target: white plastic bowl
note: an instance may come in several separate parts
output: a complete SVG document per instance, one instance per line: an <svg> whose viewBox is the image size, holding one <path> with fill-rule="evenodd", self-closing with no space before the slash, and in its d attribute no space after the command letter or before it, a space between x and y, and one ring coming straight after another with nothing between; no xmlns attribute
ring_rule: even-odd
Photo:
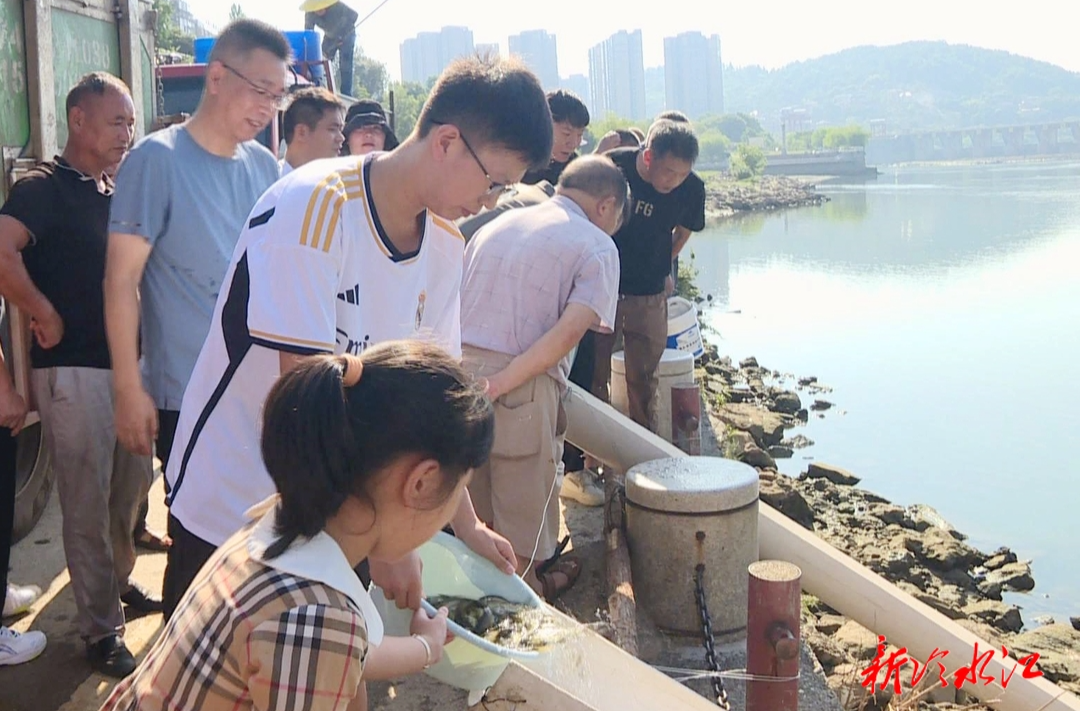
<svg viewBox="0 0 1080 711"><path fill-rule="evenodd" d="M543 607L541 599L520 577L503 573L487 560L480 557L454 536L441 532L418 549L423 564L422 579L425 596L447 595L477 599L487 595L497 595L511 602ZM513 650L493 644L451 621L447 626L456 638L445 646L442 659L427 670L427 674L442 682L471 692L484 691L494 684L512 659L536 659L540 652ZM373 600L383 619L386 636L409 636L412 610L399 610L393 601L387 601L380 588L374 586L371 591ZM434 615L436 610L426 600L422 603L429 614Z"/></svg>

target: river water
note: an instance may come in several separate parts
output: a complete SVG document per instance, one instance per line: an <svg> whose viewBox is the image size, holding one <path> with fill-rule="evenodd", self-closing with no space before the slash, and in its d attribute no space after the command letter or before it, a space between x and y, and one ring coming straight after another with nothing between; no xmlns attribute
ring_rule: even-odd
<svg viewBox="0 0 1080 711"><path fill-rule="evenodd" d="M809 457L844 467L862 478L862 486L899 504L928 503L986 552L1005 544L1033 563L1036 591L1006 597L1021 606L1026 625L1047 612L1061 621L1080 613L1080 471L1077 461L1080 415L1080 163L1055 163L887 169L878 179L854 185L823 184L831 200L826 205L733 219L696 236L690 243L701 289L714 299L703 320L717 330L709 338L735 360L754 354L763 366L801 376L813 374L835 391L821 396L837 406L798 430L816 442L778 465L785 474L799 474Z"/></svg>

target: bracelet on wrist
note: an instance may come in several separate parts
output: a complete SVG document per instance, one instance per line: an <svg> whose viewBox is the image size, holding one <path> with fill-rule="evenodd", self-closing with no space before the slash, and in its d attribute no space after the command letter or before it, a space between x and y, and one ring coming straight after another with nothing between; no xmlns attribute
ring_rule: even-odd
<svg viewBox="0 0 1080 711"><path fill-rule="evenodd" d="M413 634L412 637L420 642L424 646L426 657L423 669L428 669L432 663L433 655L430 643L422 636L417 634Z"/></svg>

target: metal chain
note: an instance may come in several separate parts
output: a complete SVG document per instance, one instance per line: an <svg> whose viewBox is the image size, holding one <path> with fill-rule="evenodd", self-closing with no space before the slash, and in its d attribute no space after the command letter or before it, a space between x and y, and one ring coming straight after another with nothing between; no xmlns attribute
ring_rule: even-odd
<svg viewBox="0 0 1080 711"><path fill-rule="evenodd" d="M730 711L730 703L727 692L720 674L721 670L717 658L711 620L708 610L703 581L705 569L704 564L698 564L695 569L695 576L694 580L695 596L702 623L703 637L703 642L708 670L713 673L710 679L717 705L725 711Z"/></svg>

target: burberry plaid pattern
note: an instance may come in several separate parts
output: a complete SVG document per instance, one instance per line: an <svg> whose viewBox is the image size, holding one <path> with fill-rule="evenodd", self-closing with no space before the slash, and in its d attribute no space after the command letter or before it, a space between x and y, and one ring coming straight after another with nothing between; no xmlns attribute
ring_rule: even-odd
<svg viewBox="0 0 1080 711"><path fill-rule="evenodd" d="M118 685L103 706L101 711L238 711L246 708L270 711L344 711L357 692L368 647L368 631L361 611L345 594L321 582L278 571L250 555L247 543L253 529L249 524L216 552L190 587L166 629L134 674Z"/></svg>

